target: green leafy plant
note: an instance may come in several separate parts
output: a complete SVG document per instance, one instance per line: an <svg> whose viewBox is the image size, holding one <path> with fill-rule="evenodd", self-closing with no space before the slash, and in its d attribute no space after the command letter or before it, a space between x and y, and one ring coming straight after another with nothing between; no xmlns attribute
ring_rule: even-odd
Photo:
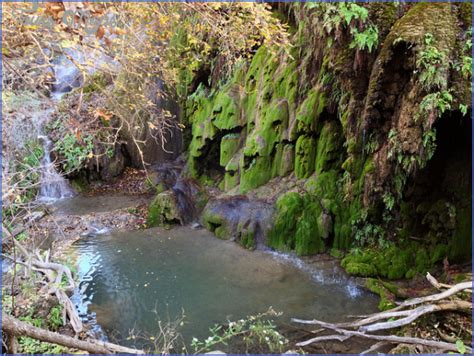
<svg viewBox="0 0 474 356"><path fill-rule="evenodd" d="M63 324L62 313L62 306L58 305L52 308L51 309L49 315L49 324L52 330L58 330L60 326L64 325Z"/></svg>
<svg viewBox="0 0 474 356"><path fill-rule="evenodd" d="M468 112L468 106L464 104L459 104L459 109L464 116L466 116Z"/></svg>
<svg viewBox="0 0 474 356"><path fill-rule="evenodd" d="M61 346L40 341L29 337L24 336L18 338L19 348L19 352L26 354L61 354L67 352L67 349Z"/></svg>
<svg viewBox="0 0 474 356"><path fill-rule="evenodd" d="M55 146L56 151L65 158L63 166L66 171L72 171L80 169L82 165L89 157L93 156L93 151L94 147L93 142L93 137L89 135L82 138L81 143L78 139L77 136L69 133L64 136L62 140L57 142Z"/></svg>
<svg viewBox="0 0 474 356"><path fill-rule="evenodd" d="M430 118L434 121L432 116L437 117L441 116L445 111L451 110L452 106L453 97L450 90L444 90L428 94L422 100L419 106L419 110L418 114L416 118L418 119L421 117L430 119Z"/></svg>
<svg viewBox="0 0 474 356"><path fill-rule="evenodd" d="M343 26L348 28L353 38L349 48L356 48L359 50L363 50L367 49L370 53L378 44L378 30L376 26L368 21L369 11L364 7L354 2L325 3L309 2L304 5L309 9L314 9L322 20L322 27L328 35L335 33L337 38Z"/></svg>
<svg viewBox="0 0 474 356"><path fill-rule="evenodd" d="M350 45L350 48L356 48L362 50L368 49L369 52L372 52L373 48L377 47L378 43L378 30L376 26L370 25L368 28L361 32L356 28L353 29L352 32L354 38Z"/></svg>
<svg viewBox="0 0 474 356"><path fill-rule="evenodd" d="M472 75L472 52L471 54L472 48L472 26L464 35L464 44L460 56L453 64L453 68L461 73L464 79L471 81Z"/></svg>
<svg viewBox="0 0 474 356"><path fill-rule="evenodd" d="M437 146L436 143L436 131L434 128L423 133L423 139L424 155L426 159L426 161L430 160L433 156L435 152Z"/></svg>
<svg viewBox="0 0 474 356"><path fill-rule="evenodd" d="M395 202L395 198L391 193L387 192L383 195L383 200L387 209L390 211L394 208Z"/></svg>
<svg viewBox="0 0 474 356"><path fill-rule="evenodd" d="M419 77L421 83L426 90L430 90L433 88L442 88L446 87L447 83L448 56L446 51L439 50L435 45L435 39L433 35L429 33L426 33L424 39L424 47L419 51L416 62L416 65L420 72Z"/></svg>
<svg viewBox="0 0 474 356"><path fill-rule="evenodd" d="M229 322L226 326L220 325L216 325L210 329L211 335L206 339L202 341L194 337L191 344L196 353L200 353L211 350L218 345L227 345L232 339L241 338L245 344L247 348L254 346L260 347L265 346L272 352L281 352L283 348L288 342L277 330L272 320L266 319L271 316L279 316L282 314L275 312L271 307L267 312L248 317L234 322Z"/></svg>

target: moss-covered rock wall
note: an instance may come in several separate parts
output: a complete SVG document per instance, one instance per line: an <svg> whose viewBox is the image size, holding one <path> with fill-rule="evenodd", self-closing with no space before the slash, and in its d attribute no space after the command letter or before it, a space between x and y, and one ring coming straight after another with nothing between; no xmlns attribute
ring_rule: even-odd
<svg viewBox="0 0 474 356"><path fill-rule="evenodd" d="M470 141L465 139L449 143L439 130L461 136L464 129L470 131L471 96L470 86L471 74L462 70L462 65L470 55L464 46L469 37L470 16L465 4L447 3L420 3L408 4L376 3L350 8L355 13L347 22L329 23L325 14L342 10L338 4L301 4L286 5L285 9L292 33L292 46L287 48L260 47L249 61L240 63L231 77L211 86L203 79L196 89L188 85L199 70L188 72L179 90L188 89L187 98L182 104L184 119L191 131L188 153L189 174L207 184L217 186L227 194L247 194L279 177L288 177L302 183L303 188L285 193L275 203L276 212L273 227L269 230L267 243L276 249L294 250L301 255L318 253L332 248L346 250L355 246L366 246L407 252L397 257L415 261L405 272L393 267L363 265L363 259L345 262L358 274L368 275L381 274L399 277L422 269L446 255L453 259L469 257L471 249L470 170ZM429 246L430 256L411 256L414 242ZM455 165L443 151L458 153ZM435 175L428 179L440 182L435 186L425 183L430 172ZM376 32L376 40L368 38ZM451 187L454 180L458 188Z"/></svg>

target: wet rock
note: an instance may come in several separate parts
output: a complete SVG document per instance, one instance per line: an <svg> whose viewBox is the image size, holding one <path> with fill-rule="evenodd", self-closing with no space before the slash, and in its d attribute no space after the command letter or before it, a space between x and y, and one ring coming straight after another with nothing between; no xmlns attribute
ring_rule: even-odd
<svg viewBox="0 0 474 356"><path fill-rule="evenodd" d="M181 177L181 172L183 165L178 160L174 162L168 162L153 166L153 170L148 176L147 184L158 193L149 208L149 216L148 221L150 226L157 226L169 223L179 223L184 225L193 221L203 209L208 200L208 196L197 180Z"/></svg>
<svg viewBox="0 0 474 356"><path fill-rule="evenodd" d="M271 227L273 216L273 205L259 200L252 200L245 196L227 196L210 201L206 206L202 215L202 222L204 226L218 237L224 239L235 240L243 246L250 249L254 249L260 245L265 245L266 238L267 234Z"/></svg>

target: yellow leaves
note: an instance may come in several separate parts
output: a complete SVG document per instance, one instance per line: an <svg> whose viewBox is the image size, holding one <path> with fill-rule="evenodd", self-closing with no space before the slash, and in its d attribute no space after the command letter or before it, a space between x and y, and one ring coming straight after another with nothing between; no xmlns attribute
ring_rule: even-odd
<svg viewBox="0 0 474 356"><path fill-rule="evenodd" d="M90 152L87 156L87 158L92 159L94 156L93 152Z"/></svg>
<svg viewBox="0 0 474 356"><path fill-rule="evenodd" d="M112 32L113 33L120 36L120 35L124 35L128 32L124 29L120 28L117 27L113 29Z"/></svg>

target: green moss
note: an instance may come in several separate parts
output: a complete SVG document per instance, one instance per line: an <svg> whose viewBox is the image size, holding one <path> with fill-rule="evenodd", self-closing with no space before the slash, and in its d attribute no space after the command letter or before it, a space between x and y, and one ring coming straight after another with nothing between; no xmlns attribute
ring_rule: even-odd
<svg viewBox="0 0 474 356"><path fill-rule="evenodd" d="M249 133L244 150L244 155L249 156L259 155L262 156L271 156L277 143L283 140L284 133L285 133L288 126L289 115L287 102L281 101L276 103L272 103L265 107L254 129Z"/></svg>
<svg viewBox="0 0 474 356"><path fill-rule="evenodd" d="M361 276L370 277L375 277L379 276L391 279L411 278L417 274L423 275L433 267L434 262L438 257L430 259L430 256L434 256L434 250L438 254L445 249L440 247L431 249L418 243L410 243L402 247L398 247L393 245L385 249L368 249L356 254L349 254L341 261L341 265L345 268L348 273Z"/></svg>
<svg viewBox="0 0 474 356"><path fill-rule="evenodd" d="M367 263L349 262L344 267L347 273L351 274L351 275L364 277L375 276L377 275L377 271L376 267L371 264Z"/></svg>
<svg viewBox="0 0 474 356"><path fill-rule="evenodd" d="M325 107L326 103L326 99L323 92L318 88L312 88L308 93L305 99L300 106L296 114L296 119L298 123L298 132L302 132L306 133L315 132L317 128L318 120Z"/></svg>
<svg viewBox="0 0 474 356"><path fill-rule="evenodd" d="M298 221L295 237L295 252L299 255L308 255L323 252L325 247L322 238L321 228L318 220L322 213L321 205L316 198L306 194L303 201L304 207L301 217Z"/></svg>
<svg viewBox="0 0 474 356"><path fill-rule="evenodd" d="M337 259L340 259L344 257L344 252L336 248L332 248L329 253L330 253L331 256Z"/></svg>
<svg viewBox="0 0 474 356"><path fill-rule="evenodd" d="M378 306L381 311L384 311L392 308L396 306L395 302L394 304L395 298L394 293L390 291L382 281L372 278L368 278L365 283L366 288L367 288L374 293L380 295L380 301Z"/></svg>
<svg viewBox="0 0 474 356"><path fill-rule="evenodd" d="M431 253L431 264L433 265L443 260L448 254L448 246L445 244L439 244L435 246Z"/></svg>
<svg viewBox="0 0 474 356"><path fill-rule="evenodd" d="M224 218L219 214L214 212L210 209L204 209L201 219L205 228L210 231L214 233L218 238L228 240L231 236L231 232Z"/></svg>
<svg viewBox="0 0 474 356"><path fill-rule="evenodd" d="M272 162L270 157L262 157L258 156L253 158L248 165L245 165L246 156L242 158L241 166L245 168L241 171L240 190L241 193L245 193L268 182L271 178L271 168Z"/></svg>
<svg viewBox="0 0 474 356"><path fill-rule="evenodd" d="M181 220L177 207L176 202L174 195L171 191L166 191L156 195L149 207L148 212L148 218L147 222L148 226L152 227L157 226L162 226L168 223L175 223Z"/></svg>
<svg viewBox="0 0 474 356"><path fill-rule="evenodd" d="M315 167L316 173L318 175L327 170L333 168L337 168L340 164L342 155L341 148L342 142L340 129L335 122L327 122L324 126L319 137L317 145L317 151Z"/></svg>
<svg viewBox="0 0 474 356"><path fill-rule="evenodd" d="M277 214L273 229L270 231L268 241L269 246L285 251L294 250L299 255L308 255L323 252L326 248L322 237L327 237L326 226L321 223L321 217L323 213L321 206L316 197L309 195L302 196L295 192L291 192L283 195L277 200Z"/></svg>
<svg viewBox="0 0 474 356"><path fill-rule="evenodd" d="M295 173L298 179L308 178L312 174L314 170L315 153L316 147L314 138L307 136L300 136L297 141L296 145L295 160Z"/></svg>
<svg viewBox="0 0 474 356"><path fill-rule="evenodd" d="M236 134L228 134L222 138L220 148L220 165L226 168L226 166L238 150L239 149L240 135Z"/></svg>
<svg viewBox="0 0 474 356"><path fill-rule="evenodd" d="M213 101L212 114L214 126L221 130L230 130L243 125L240 114L239 101L240 99L238 89L233 86L233 82L229 86L218 91Z"/></svg>
<svg viewBox="0 0 474 356"><path fill-rule="evenodd" d="M241 237L237 240L243 247L250 250L254 250L256 247L255 233L255 229L249 226L250 227L245 227L240 224L237 228L240 236Z"/></svg>
<svg viewBox="0 0 474 356"><path fill-rule="evenodd" d="M211 116L212 104L212 95L209 95L204 88L200 86L196 92L188 98L188 118L192 125L192 139L188 149L189 153L188 160L188 164L190 172L193 177L198 177L200 171L196 161L196 158L202 157L202 150L208 141L213 140L217 131L215 126L213 125Z"/></svg>
<svg viewBox="0 0 474 356"><path fill-rule="evenodd" d="M337 170L332 170L326 171L318 175L313 175L306 181L305 185L305 189L310 193L326 199L336 199L338 192L337 186L338 174ZM326 208L330 208L329 206L325 206Z"/></svg>
<svg viewBox="0 0 474 356"><path fill-rule="evenodd" d="M304 208L303 203L303 198L297 192L291 192L285 194L278 198L276 206L277 208L277 212L273 229L269 232L268 241L268 245L276 249L286 251L294 249L295 245L295 236L298 220Z"/></svg>

